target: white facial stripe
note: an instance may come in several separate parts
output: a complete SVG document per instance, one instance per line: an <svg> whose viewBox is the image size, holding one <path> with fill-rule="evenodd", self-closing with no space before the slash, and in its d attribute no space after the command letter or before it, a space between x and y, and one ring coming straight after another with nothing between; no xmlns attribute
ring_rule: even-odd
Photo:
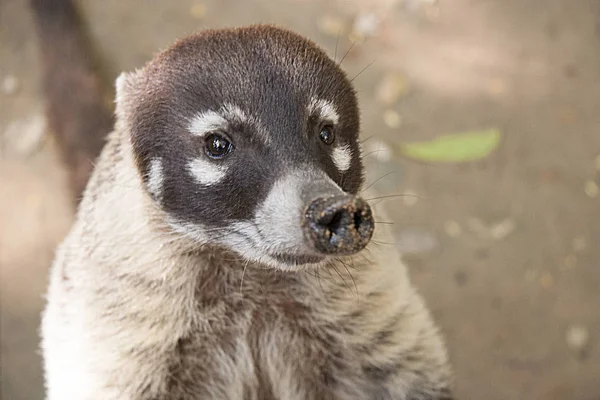
<svg viewBox="0 0 600 400"><path fill-rule="evenodd" d="M211 110L200 113L192 119L188 127L189 131L194 135L203 136L207 133L212 131L221 129L226 131L228 121L234 121L240 123L251 125L255 128L259 136L265 143L269 143L269 137L266 131L262 126L259 120L243 111L240 107L230 103L225 103L219 111L217 112Z"/></svg>
<svg viewBox="0 0 600 400"><path fill-rule="evenodd" d="M199 136L203 136L207 133L218 129L222 129L226 128L227 124L227 120L222 116L218 113L213 111L206 111L195 116L191 121L188 128L191 133Z"/></svg>
<svg viewBox="0 0 600 400"><path fill-rule="evenodd" d="M317 113L320 117L326 120L330 121L334 124L337 124L339 120L339 115L336 110L334 104L327 100L313 98L309 106L309 114L313 114Z"/></svg>
<svg viewBox="0 0 600 400"><path fill-rule="evenodd" d="M301 191L303 186L307 181L307 173L315 181L330 182L332 192L342 193L342 189L326 175L320 171L303 170L294 172L275 182L266 198L257 211L254 223L261 231L260 237L265 238L261 246L265 251L294 253L303 250L304 244L303 232L300 225L304 209L307 205L301 200Z"/></svg>
<svg viewBox="0 0 600 400"><path fill-rule="evenodd" d="M261 247L257 247L254 242L249 240L249 236L253 237L253 240L260 240L260 238L256 236L255 229L249 222L238 222L231 225L232 231L219 240L221 243L234 249L247 260L249 260L264 264L274 268L284 269L291 268L283 264L264 252L268 249Z"/></svg>
<svg viewBox="0 0 600 400"><path fill-rule="evenodd" d="M221 181L225 176L227 172L227 167L223 165L218 165L218 164L202 158L196 158L188 162L188 170L198 183L205 186L213 185Z"/></svg>
<svg viewBox="0 0 600 400"><path fill-rule="evenodd" d="M346 144L342 146L338 146L333 149L332 159L336 167L339 171L343 172L347 171L350 167L352 158L352 154L350 146Z"/></svg>
<svg viewBox="0 0 600 400"><path fill-rule="evenodd" d="M163 166L161 158L155 158L150 161L150 164L148 174L148 180L147 182L148 190L151 194L157 198L160 198L162 194L164 176L163 173Z"/></svg>
<svg viewBox="0 0 600 400"><path fill-rule="evenodd" d="M255 222L264 230L266 228L265 237L274 242L284 246L292 247L302 245L302 232L299 227L301 214L303 205L301 201L299 191L301 187L302 180L301 176L293 174L285 177L275 182L267 197L257 212Z"/></svg>

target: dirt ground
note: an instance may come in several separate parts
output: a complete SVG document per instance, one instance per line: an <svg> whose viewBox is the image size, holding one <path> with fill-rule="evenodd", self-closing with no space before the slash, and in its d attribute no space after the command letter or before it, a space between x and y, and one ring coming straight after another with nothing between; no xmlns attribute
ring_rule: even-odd
<svg viewBox="0 0 600 400"><path fill-rule="evenodd" d="M368 37L359 40L341 65L353 77L375 60L355 81L363 111L363 134L367 150L368 183L394 171L374 184L382 194L410 194L384 202L393 219L398 249L403 252L414 282L427 300L445 336L456 372L458 398L466 400L600 400L600 193L600 2L596 0L439 0L350 0L340 1L308 0L187 0L155 1L80 0L90 33L110 77L139 66L178 37L199 29L262 22L276 22L310 37L334 55L339 32L337 59L349 48L351 25ZM0 398L10 400L43 398L37 331L49 265L56 245L69 228L73 214L66 191L65 177L43 128L38 56L31 16L24 0L1 0L0 5L0 385ZM425 164L406 160L385 149L406 141L427 140L443 134L491 127L502 130L502 146L484 161L455 165Z"/></svg>

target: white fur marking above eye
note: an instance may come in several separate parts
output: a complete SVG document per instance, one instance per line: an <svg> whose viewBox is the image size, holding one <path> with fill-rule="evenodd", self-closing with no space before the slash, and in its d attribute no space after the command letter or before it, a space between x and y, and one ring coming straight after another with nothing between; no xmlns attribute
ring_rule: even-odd
<svg viewBox="0 0 600 400"><path fill-rule="evenodd" d="M214 111L209 110L198 114L191 120L188 128L191 133L198 136L203 136L209 132L220 129L226 128L227 124L227 120L223 116L218 113Z"/></svg>
<svg viewBox="0 0 600 400"><path fill-rule="evenodd" d="M243 110L239 107L233 104L229 103L225 103L221 109L222 115L226 118L231 121L235 121L253 126L259 136L264 142L268 144L270 139L269 136L258 119L251 115L249 115Z"/></svg>
<svg viewBox="0 0 600 400"><path fill-rule="evenodd" d="M329 100L319 99L313 98L309 106L309 113L312 114L317 113L322 119L330 121L334 124L337 124L339 120L339 115L336 110L335 106Z"/></svg>
<svg viewBox="0 0 600 400"><path fill-rule="evenodd" d="M250 119L244 111L239 107L233 104L229 103L225 103L222 108L222 113L226 118L231 120L235 120L239 122L249 122Z"/></svg>
<svg viewBox="0 0 600 400"><path fill-rule="evenodd" d="M218 112L210 110L200 113L192 118L188 126L189 131L193 134L201 137L212 131L219 130L226 130L228 123L233 121L239 123L252 125L263 141L269 143L269 137L266 131L262 126L259 120L248 114L238 106L230 103L225 103Z"/></svg>
<svg viewBox="0 0 600 400"><path fill-rule="evenodd" d="M333 149L332 159L336 167L339 171L344 172L350 168L352 157L350 146L347 144L342 146L338 146Z"/></svg>
<svg viewBox="0 0 600 400"><path fill-rule="evenodd" d="M147 186L150 193L157 198L160 198L162 193L164 176L163 173L163 166L161 158L155 158L150 161L150 166L149 166Z"/></svg>
<svg viewBox="0 0 600 400"><path fill-rule="evenodd" d="M227 168L225 166L200 158L192 159L188 164L188 170L198 183L205 186L209 186L220 182L225 176L227 172Z"/></svg>

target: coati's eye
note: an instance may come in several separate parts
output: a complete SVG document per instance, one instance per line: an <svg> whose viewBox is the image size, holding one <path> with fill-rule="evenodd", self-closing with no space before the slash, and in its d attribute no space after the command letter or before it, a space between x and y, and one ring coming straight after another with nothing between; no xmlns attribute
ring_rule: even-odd
<svg viewBox="0 0 600 400"><path fill-rule="evenodd" d="M223 136L216 133L211 133L206 138L206 151L208 156L216 159L221 158L228 154L234 148L230 141Z"/></svg>
<svg viewBox="0 0 600 400"><path fill-rule="evenodd" d="M322 127L319 135L321 140L325 143L325 144L330 145L332 144L335 138L335 135L333 127L329 125L327 125Z"/></svg>

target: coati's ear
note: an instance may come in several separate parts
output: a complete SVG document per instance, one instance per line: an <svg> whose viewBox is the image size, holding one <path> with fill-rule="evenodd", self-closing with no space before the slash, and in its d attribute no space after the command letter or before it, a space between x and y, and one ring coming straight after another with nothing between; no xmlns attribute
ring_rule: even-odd
<svg viewBox="0 0 600 400"><path fill-rule="evenodd" d="M131 110L130 108L134 101L134 97L136 84L140 77L141 73L140 70L132 72L122 72L115 81L116 93L116 110L117 124L124 128L128 128L129 122L126 115L130 115Z"/></svg>

